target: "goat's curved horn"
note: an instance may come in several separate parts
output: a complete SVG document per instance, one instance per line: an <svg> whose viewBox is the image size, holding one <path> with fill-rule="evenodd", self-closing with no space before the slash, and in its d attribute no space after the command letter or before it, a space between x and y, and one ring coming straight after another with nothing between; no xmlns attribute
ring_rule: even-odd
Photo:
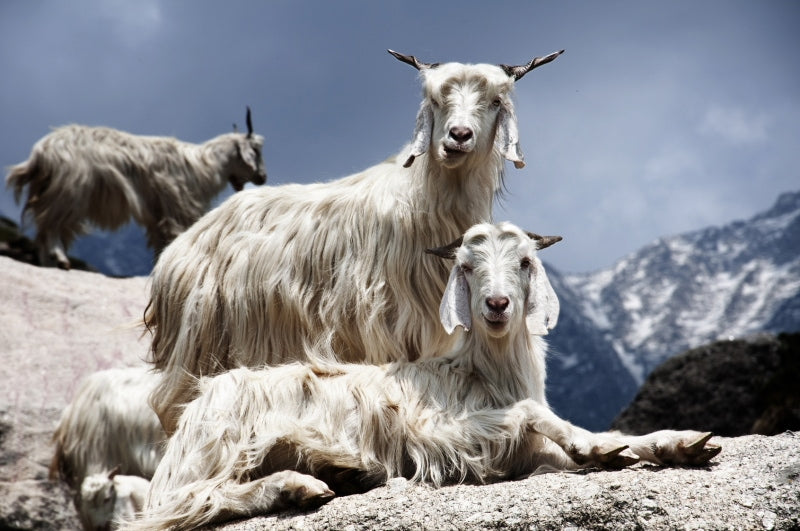
<svg viewBox="0 0 800 531"><path fill-rule="evenodd" d="M541 250L550 246L564 239L560 236L542 236L532 232L526 232L529 237L537 242L537 249Z"/></svg>
<svg viewBox="0 0 800 531"><path fill-rule="evenodd" d="M419 61L415 56L411 55L407 55L401 54L390 49L386 50L396 58L401 61L415 67L416 69L420 70L436 68L441 63L427 63Z"/></svg>
<svg viewBox="0 0 800 531"><path fill-rule="evenodd" d="M543 65L552 61L566 50L561 50L542 57L536 57L528 63L524 65L512 66L502 64L498 65L511 77L516 81L520 79L531 70L539 66Z"/></svg>
<svg viewBox="0 0 800 531"><path fill-rule="evenodd" d="M448 259L454 259L456 250L462 245L463 241L463 235L454 241L444 246L429 249L425 249L425 253L432 254L441 258Z"/></svg>
<svg viewBox="0 0 800 531"><path fill-rule="evenodd" d="M251 114L251 110L249 106L246 107L247 110L246 115L247 138L251 138L253 133L253 130Z"/></svg>

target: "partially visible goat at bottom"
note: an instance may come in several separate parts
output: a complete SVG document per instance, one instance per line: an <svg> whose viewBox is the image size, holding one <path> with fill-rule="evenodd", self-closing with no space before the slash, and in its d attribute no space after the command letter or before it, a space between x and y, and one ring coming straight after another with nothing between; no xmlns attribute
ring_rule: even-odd
<svg viewBox="0 0 800 531"><path fill-rule="evenodd" d="M469 331L460 345L446 355L410 362L396 362L381 366L333 363L297 363L259 370L242 368L199 381L199 396L187 405L153 478L142 519L128 524L133 529L185 529L238 517L247 517L295 506L304 508L322 505L338 493L368 490L397 475L438 486L457 482L481 483L516 478L544 469L572 470L589 467L622 468L643 460L666 465L704 465L722 449L709 441L711 434L692 431L661 431L642 436L589 432L557 417L544 400L545 343L542 337L557 323L559 304L536 252L561 238L536 236L508 223L474 225L457 241L429 252L454 261L440 308L441 322L450 333L459 325Z"/></svg>

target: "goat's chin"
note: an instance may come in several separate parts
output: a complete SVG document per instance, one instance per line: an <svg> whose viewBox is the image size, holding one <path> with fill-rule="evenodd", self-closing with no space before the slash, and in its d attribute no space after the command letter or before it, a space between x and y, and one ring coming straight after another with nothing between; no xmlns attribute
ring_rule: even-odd
<svg viewBox="0 0 800 531"><path fill-rule="evenodd" d="M500 320L490 319L484 316L483 323L486 333L489 337L496 338L500 338L506 336L510 330L510 323L507 319Z"/></svg>

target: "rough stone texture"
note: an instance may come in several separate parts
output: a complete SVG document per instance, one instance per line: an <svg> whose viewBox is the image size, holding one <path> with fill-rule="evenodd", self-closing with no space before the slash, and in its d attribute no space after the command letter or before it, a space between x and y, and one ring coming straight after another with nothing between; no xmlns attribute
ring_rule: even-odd
<svg viewBox="0 0 800 531"><path fill-rule="evenodd" d="M61 483L48 480L48 468L52 453L51 436L62 410L69 402L81 379L95 370L141 364L147 352L148 340L134 324L141 316L146 303L146 278L112 279L93 273L35 267L0 256L0 292L2 296L2 325L0 329L0 529L76 529L80 527L71 502L71 493Z"/></svg>
<svg viewBox="0 0 800 531"><path fill-rule="evenodd" d="M638 434L663 429L690 429L709 430L720 435L735 436L755 433L769 435L789 430L800 430L800 386L797 379L800 374L800 333L778 335L762 334L739 340L719 341L690 350L667 360L650 374L632 402L615 420L612 427L625 432Z"/></svg>
<svg viewBox="0 0 800 531"><path fill-rule="evenodd" d="M458 530L519 528L538 529L613 529L617 530L660 529L710 530L719 529L798 529L800 521L800 434L788 432L777 436L752 436L718 439L724 450L708 467L700 469L670 468L642 465L619 471L592 471L577 473L551 473L516 481L480 486L457 486L433 489L396 479L365 494L336 498L316 511L304 514L284 514L257 518L219 526L226 531L247 531L259 529L344 529L354 531L372 529L421 529Z"/></svg>
<svg viewBox="0 0 800 531"><path fill-rule="evenodd" d="M724 451L703 469L671 469L640 465L627 470L547 474L516 481L481 486L465 485L434 489L397 479L365 494L337 498L313 513L264 516L220 526L222 530L289 529L492 529L497 528L570 529L800 529L800 434L785 433L770 437L752 436L719 439ZM0 290L3 306L0 334L0 529L79 529L79 525L71 502L71 493L59 483L46 480L51 451L50 437L62 408L68 403L80 379L94 370L140 364L147 348L147 338L140 338L140 330L130 326L142 313L146 301L145 278L111 279L92 273L37 268L0 257Z"/></svg>

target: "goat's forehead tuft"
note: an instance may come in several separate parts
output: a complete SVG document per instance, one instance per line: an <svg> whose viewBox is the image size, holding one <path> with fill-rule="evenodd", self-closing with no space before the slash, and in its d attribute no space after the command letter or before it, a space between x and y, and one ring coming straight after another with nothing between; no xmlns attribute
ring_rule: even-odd
<svg viewBox="0 0 800 531"><path fill-rule="evenodd" d="M424 70L422 74L424 88L428 94L436 93L447 85L457 84L473 84L486 90L497 92L510 92L514 86L513 78L509 77L499 66L488 64L475 64L445 63L436 68Z"/></svg>
<svg viewBox="0 0 800 531"><path fill-rule="evenodd" d="M516 226L506 222L495 224L484 223L473 226L464 234L463 242L458 255L465 259L478 253L485 254L487 245L499 244L504 248L512 248L523 254L529 254L535 252L535 247L526 233Z"/></svg>

